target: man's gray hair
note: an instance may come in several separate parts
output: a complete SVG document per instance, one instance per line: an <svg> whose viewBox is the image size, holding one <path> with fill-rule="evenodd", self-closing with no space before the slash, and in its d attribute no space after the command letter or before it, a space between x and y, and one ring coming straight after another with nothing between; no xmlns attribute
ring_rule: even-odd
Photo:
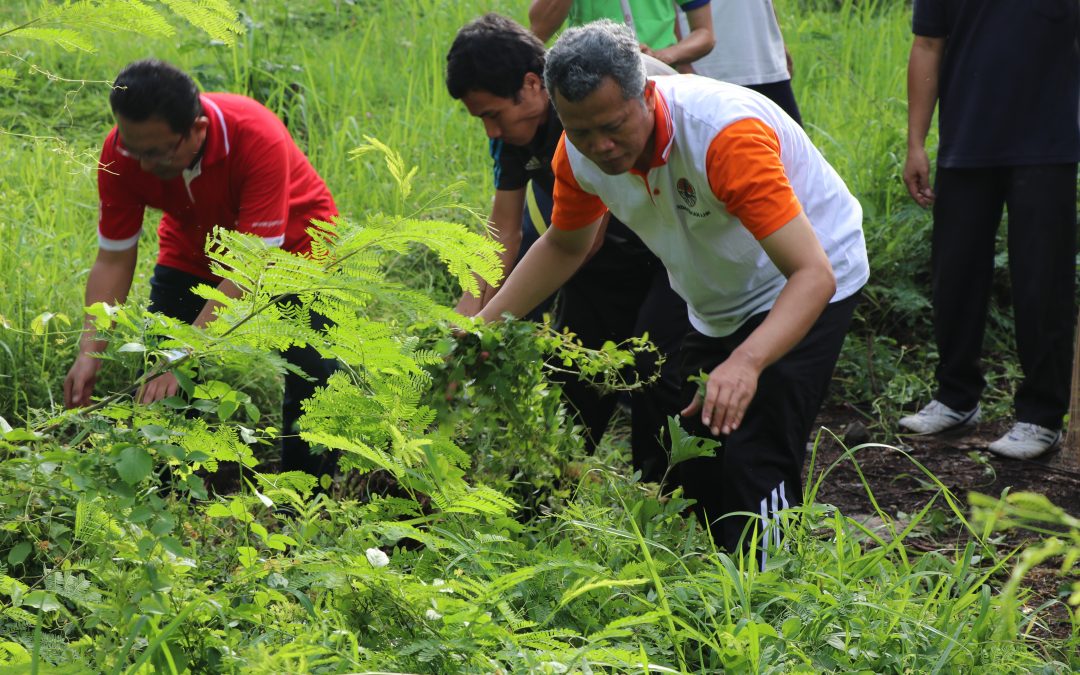
<svg viewBox="0 0 1080 675"><path fill-rule="evenodd" d="M603 19L565 31L548 52L544 73L546 89L554 97L556 92L569 102L577 102L594 92L606 77L612 78L620 88L625 100L642 98L646 82L646 73L637 39L629 28L608 19Z"/></svg>

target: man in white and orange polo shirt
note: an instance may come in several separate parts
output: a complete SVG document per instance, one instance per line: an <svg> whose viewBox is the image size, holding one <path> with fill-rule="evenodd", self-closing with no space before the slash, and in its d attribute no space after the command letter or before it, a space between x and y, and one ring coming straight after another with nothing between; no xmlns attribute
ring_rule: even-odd
<svg viewBox="0 0 1080 675"><path fill-rule="evenodd" d="M682 347L683 376L708 373L705 397L696 396L696 385L688 380L678 404L695 434L718 436L723 442L715 457L692 460L677 467L680 480L718 542L733 552L748 544L743 538L748 512L760 515L759 546L763 566L768 549L780 539L777 512L802 501L801 472L807 440L843 342L859 291L869 276L859 204L799 126L764 96L737 86L694 76L646 78L632 33L605 20L565 32L549 53L544 76L566 133L553 161L556 178L552 224L479 316L493 320L506 311L518 316L577 269L607 209L634 230L667 267L674 289L687 300L692 328Z"/></svg>
<svg viewBox="0 0 1080 675"><path fill-rule="evenodd" d="M150 309L202 327L212 319L215 305L191 293L193 287L207 282L233 298L241 293L234 285L211 274L204 248L214 225L256 235L267 243L301 255L310 252L312 220L328 221L338 213L331 194L283 124L270 110L250 98L231 94L202 94L188 75L163 61L148 59L128 64L117 77L109 99L118 125L107 135L101 154L98 182L99 192L98 255L88 277L85 304L124 302L131 287L145 208L161 209L158 261L151 280ZM324 457L313 457L294 429L303 402L334 369L334 362L322 359L314 349L293 347L283 355L316 381L287 373L283 406L283 468L319 474L326 470ZM91 355L104 349L88 316L78 356L63 385L66 407L88 405L102 361ZM167 373L149 383L138 396L148 403L176 394L179 383Z"/></svg>

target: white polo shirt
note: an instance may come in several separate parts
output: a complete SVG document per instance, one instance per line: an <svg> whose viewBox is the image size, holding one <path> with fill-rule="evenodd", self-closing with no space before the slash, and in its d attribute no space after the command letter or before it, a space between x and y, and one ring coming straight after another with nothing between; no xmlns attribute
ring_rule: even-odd
<svg viewBox="0 0 1080 675"><path fill-rule="evenodd" d="M655 155L647 175L634 170L617 176L607 175L563 137L553 160L555 179L552 227L570 231L593 223L608 209L639 236L667 267L673 288L688 302L690 323L701 333L715 337L730 335L753 315L771 308L787 280L758 243L804 211L832 266L838 286L832 302L849 297L867 283L869 272L859 203L803 131L774 102L750 90L698 76L655 78Z"/></svg>

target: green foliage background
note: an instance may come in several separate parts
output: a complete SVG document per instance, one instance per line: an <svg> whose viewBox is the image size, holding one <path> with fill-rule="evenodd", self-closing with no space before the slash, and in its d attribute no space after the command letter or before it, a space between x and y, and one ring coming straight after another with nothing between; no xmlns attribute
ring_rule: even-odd
<svg viewBox="0 0 1080 675"><path fill-rule="evenodd" d="M12 33L1 42L0 66L10 70L15 84L0 89L0 160L0 269L9 270L0 302L0 415L19 420L35 408L51 406L73 354L82 287L95 252L96 195L93 173L100 142L112 122L105 101L108 80L128 61L151 54L175 61L193 73L203 89L248 92L280 113L327 182L346 216L391 207L389 185L370 161L350 162L348 153L368 134L403 152L408 163L418 165L418 190L464 181L458 200L483 214L490 200L490 162L481 128L446 93L442 82L445 50L457 27L482 11L499 11L525 20L523 7L502 0L386 3L361 0L308 0L290 3L252 0L240 4L242 31L232 46L196 30L166 12L160 23L143 21L147 37L121 32L113 38L90 25L78 43L96 47L96 51L65 50ZM840 0L782 0L776 3L795 66L794 85L810 134L862 202L873 276L837 375L836 397L858 407L873 421L890 421L903 405L919 405L929 397L933 351L929 322L929 216L910 201L900 180L905 144L906 114L904 79L911 11L904 3ZM999 283L987 338L988 406L992 415L1006 415L1016 371L1012 351L1005 258L997 263ZM447 300L457 289L422 253L393 264L396 275ZM153 250L156 214L148 214L134 296L143 298ZM0 22L16 25L41 14L35 2L11 2L0 8ZM112 389L132 373L114 371L104 385Z"/></svg>
<svg viewBox="0 0 1080 675"><path fill-rule="evenodd" d="M191 2L150 3L176 29L115 34L84 22L88 43L66 34L64 49L32 35L0 37L5 81L0 94L0 417L16 427L0 429L0 663L18 672L441 672L1011 672L1076 668L1080 633L1053 640L1035 638L1042 621L1016 582L1000 580L1018 556L1017 576L1036 560L1059 554L1068 573L1080 550L1075 520L1030 496L981 502L962 549L919 555L903 543L929 512L917 513L903 528L879 511L885 530L874 530L822 504L790 515L792 537L763 572L748 560L717 553L677 496L668 499L630 477L616 446L587 459L544 372L542 355L561 348L559 338L513 323L464 341L446 335L446 308L471 269L492 271L476 229L490 197L490 163L480 126L444 93L442 56L458 25L492 8L523 19L521 3L246 0L235 45L189 25ZM245 279L267 279L257 292L231 304L223 321L206 334L145 317L135 306L121 310L102 392L124 391L164 348L184 346L192 352L179 366L192 399L144 409L117 395L86 417L59 416L54 397L75 351L83 285L95 251L94 161L108 126L107 82L128 60L151 55L173 60L193 73L205 89L249 93L279 112L329 184L345 217L319 265L279 260L233 236L221 263ZM927 393L926 215L908 203L899 180L904 130L903 80L909 14L903 3L789 0L777 4L796 66L796 88L811 134L863 202L875 277L840 373L841 395L878 416ZM326 494L310 476L263 472L273 450L278 365L262 352L292 340L310 341L350 366L307 407L310 440L340 452L350 475ZM323 336L268 300L297 291L337 319L340 332ZM1052 539L1024 554L1002 547L993 527L1069 527L1072 539ZM148 214L134 296L143 299L152 262L155 214ZM19 25L42 11L36 2L0 7L0 25ZM938 482L941 505L968 526L961 502ZM832 467L816 467L808 504ZM114 8L125 3L83 2L75 9Z"/></svg>

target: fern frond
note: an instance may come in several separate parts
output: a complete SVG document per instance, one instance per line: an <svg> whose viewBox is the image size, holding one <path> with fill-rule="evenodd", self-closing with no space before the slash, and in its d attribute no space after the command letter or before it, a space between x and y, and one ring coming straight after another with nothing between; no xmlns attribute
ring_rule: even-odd
<svg viewBox="0 0 1080 675"><path fill-rule="evenodd" d="M388 170L398 187L400 200L404 201L412 191L412 180L417 172L417 168L407 169L405 162L400 154L378 139L370 136L363 136L365 142L350 152L350 159L359 158L371 153L381 154Z"/></svg>
<svg viewBox="0 0 1080 675"><path fill-rule="evenodd" d="M237 12L227 0L159 0L173 12L204 32L213 39L219 40L227 45L235 43L237 37L242 31L237 21Z"/></svg>
<svg viewBox="0 0 1080 675"><path fill-rule="evenodd" d="M87 34L72 28L54 28L31 26L11 32L13 37L37 41L57 46L68 52L80 51L89 52L95 51L94 44ZM0 32L7 30L9 26L0 26Z"/></svg>
<svg viewBox="0 0 1080 675"><path fill-rule="evenodd" d="M322 432L310 431L303 431L300 436L309 443L320 444L332 449L340 450L349 455L360 458L368 463L366 467L362 465L355 467L361 470L365 469L369 471L375 468L380 468L386 470L396 477L402 476L405 472L406 467L394 456L377 448L355 440Z"/></svg>
<svg viewBox="0 0 1080 675"><path fill-rule="evenodd" d="M250 447L239 438L237 428L224 426L213 428L209 427L203 419L196 419L189 422L177 441L190 455L206 457L201 463L211 471L216 471L218 461L238 462L250 467L256 466L258 462L254 457Z"/></svg>
<svg viewBox="0 0 1080 675"><path fill-rule="evenodd" d="M14 606L3 608L2 615L12 620L25 625L32 626L36 625L38 621L38 617L22 608Z"/></svg>
<svg viewBox="0 0 1080 675"><path fill-rule="evenodd" d="M35 652L35 643L37 643L36 651L42 659L53 665L64 664L63 673L79 672L70 667L70 657L73 652L63 638L48 632L37 633L28 629L15 636L16 641L23 645L30 652ZM57 672L53 668L51 672Z"/></svg>
<svg viewBox="0 0 1080 675"><path fill-rule="evenodd" d="M306 496L311 493L318 481L313 475L300 471L290 471L273 474L254 473L263 491L272 497L274 492L285 490L290 490L300 495Z"/></svg>
<svg viewBox="0 0 1080 675"><path fill-rule="evenodd" d="M430 531L418 528L405 523L397 523L386 520L377 524L374 529L388 542L395 543L405 539L415 540L431 550L440 550L452 547L445 539L433 535Z"/></svg>
<svg viewBox="0 0 1080 675"><path fill-rule="evenodd" d="M142 0L81 0L46 7L38 19L44 24L64 26L78 31L99 30L110 32L123 31L132 32L152 37L168 37L175 34L175 30L161 13Z"/></svg>
<svg viewBox="0 0 1080 675"><path fill-rule="evenodd" d="M498 491L485 486L473 487L462 482L456 489L437 492L431 494L432 500L441 511L474 515L503 516L517 508L516 502Z"/></svg>
<svg viewBox="0 0 1080 675"><path fill-rule="evenodd" d="M446 266L448 270L466 290L473 292L477 285L473 273L477 274L490 284L497 285L501 282L502 268L498 255L503 249L496 241L466 229L459 224L436 220L403 219L399 225L401 231L433 251Z"/></svg>
<svg viewBox="0 0 1080 675"><path fill-rule="evenodd" d="M108 535L118 535L120 530L116 522L104 508L104 501L99 498L89 499L84 496L80 498L76 505L75 520L73 534L74 540L90 543L97 543L101 541Z"/></svg>
<svg viewBox="0 0 1080 675"><path fill-rule="evenodd" d="M546 652L558 653L566 651L572 647L570 640L580 637L572 631L565 629L551 629L540 631L533 631L526 633L519 633L515 635L514 640L517 645L522 648Z"/></svg>
<svg viewBox="0 0 1080 675"><path fill-rule="evenodd" d="M97 51L91 31L128 32L159 38L175 35L175 30L162 13L143 0L79 0L44 5L40 13L25 23L0 25L0 38L24 38L53 44L69 51ZM170 11L211 37L226 44L233 44L242 31L237 12L227 0L158 0Z"/></svg>
<svg viewBox="0 0 1080 675"><path fill-rule="evenodd" d="M45 589L53 594L63 597L76 604L83 605L90 605L100 602L102 595L91 583L80 574L76 575L69 571L54 571L45 575Z"/></svg>

